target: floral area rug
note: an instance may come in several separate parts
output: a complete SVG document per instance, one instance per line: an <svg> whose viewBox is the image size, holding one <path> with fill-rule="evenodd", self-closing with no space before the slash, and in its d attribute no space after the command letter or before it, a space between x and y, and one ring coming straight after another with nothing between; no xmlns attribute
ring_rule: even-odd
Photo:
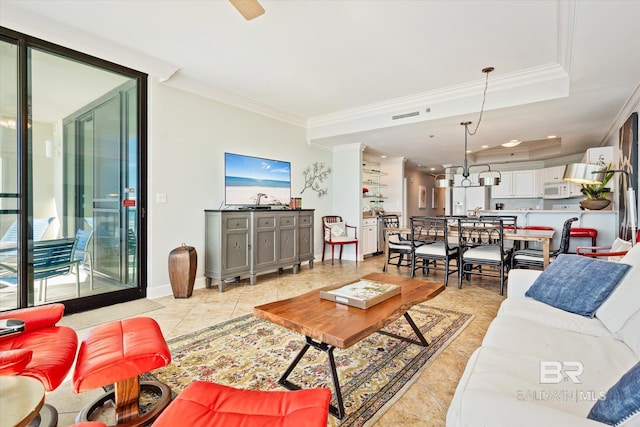
<svg viewBox="0 0 640 427"><path fill-rule="evenodd" d="M277 381L306 341L303 336L249 314L188 334L168 340L173 363L149 374L170 386L177 394L195 380L215 382L239 388L262 390L285 390ZM421 370L447 346L466 326L472 319L471 315L421 304L410 310L411 316L430 344L427 348L381 334L375 333L348 349L334 349L334 356L341 386L346 414L342 421L329 416L329 425L362 426L380 417L385 409L385 404L399 397ZM288 379L304 388L327 387L334 391L326 352L310 348ZM416 339L415 335L403 316L402 317L385 328L389 332ZM334 392L332 404L336 405Z"/></svg>

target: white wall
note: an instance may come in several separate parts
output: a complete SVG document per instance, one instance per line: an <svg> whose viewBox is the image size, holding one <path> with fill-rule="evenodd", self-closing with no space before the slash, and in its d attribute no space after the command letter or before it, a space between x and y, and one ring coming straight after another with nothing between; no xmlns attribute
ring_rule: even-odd
<svg viewBox="0 0 640 427"><path fill-rule="evenodd" d="M333 188L336 190L331 193L332 201L332 212L328 213L330 215L340 215L347 224L358 227L358 238L361 239L360 219L362 214L361 207L362 169L362 149L361 144L352 144L336 147L333 153ZM355 260L355 245L345 245L343 252L343 259L351 260ZM316 245L320 241L321 245L323 240L323 236L316 236ZM330 250L330 246L327 249L327 258L331 257ZM359 251L359 259L363 258Z"/></svg>
<svg viewBox="0 0 640 427"><path fill-rule="evenodd" d="M405 173L407 178L407 183L406 187L407 195L407 227L409 224L409 218L412 216L423 216L444 215L445 211L445 204L444 197L437 208L432 208L433 204L433 198L435 195L433 190L435 183L434 176L416 169L407 169ZM419 185L425 186L427 193L426 208L419 209ZM440 191L445 191L448 189L443 189Z"/></svg>
<svg viewBox="0 0 640 427"><path fill-rule="evenodd" d="M611 127L609 132L606 138L605 146L614 146L615 150L614 159L619 159L618 149L619 139L619 130L632 113L635 112L640 115L640 87L637 87L635 92L630 96L629 100L623 109L620 111ZM640 201L638 196L636 193L636 212L638 212L638 206L640 206ZM618 179L614 178L616 185L613 192L617 191L617 185ZM636 179L640 182L640 174ZM614 194L614 201L618 196Z"/></svg>
<svg viewBox="0 0 640 427"><path fill-rule="evenodd" d="M381 161L381 171L389 174L383 178L383 182L388 185L382 188L383 195L387 198L384 203L385 212L403 214L404 188L403 184L405 175L404 168L405 159L401 157L394 158L389 158Z"/></svg>
<svg viewBox="0 0 640 427"><path fill-rule="evenodd" d="M149 88L149 165L148 186L149 194L148 217L148 297L172 294L168 276L167 258L170 251L183 243L194 246L198 253L197 286L204 285L204 209L219 209L224 200L224 151L292 162L292 197L303 196L303 208L315 209L315 250L318 255L321 249L320 216L332 213L333 182L327 181L329 195L319 199L316 192L307 190L300 196L303 185L303 169L315 162L324 162L333 168L331 152L309 147L304 129L163 85L150 77ZM157 193L166 193L166 203L156 203Z"/></svg>

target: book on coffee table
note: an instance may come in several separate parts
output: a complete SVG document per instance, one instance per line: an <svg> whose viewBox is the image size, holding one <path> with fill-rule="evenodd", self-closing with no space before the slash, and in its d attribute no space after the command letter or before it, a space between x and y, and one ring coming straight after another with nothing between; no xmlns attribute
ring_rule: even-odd
<svg viewBox="0 0 640 427"><path fill-rule="evenodd" d="M363 279L356 282L332 290L320 292L320 297L324 299L363 309L369 308L401 293L401 286L381 282Z"/></svg>

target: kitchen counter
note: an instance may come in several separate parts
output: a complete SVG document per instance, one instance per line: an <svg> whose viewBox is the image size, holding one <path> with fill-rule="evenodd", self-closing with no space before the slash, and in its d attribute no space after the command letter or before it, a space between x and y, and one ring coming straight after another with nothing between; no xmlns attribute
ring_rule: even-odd
<svg viewBox="0 0 640 427"><path fill-rule="evenodd" d="M554 209L550 210L540 209L513 209L511 210L478 210L479 214L506 214L513 215L511 214L530 213L561 213L584 214L609 214L613 213L617 214L618 211L610 210L593 210L571 209Z"/></svg>
<svg viewBox="0 0 640 427"><path fill-rule="evenodd" d="M593 228L598 231L598 236L597 241L598 245L606 246L612 244L617 236L618 226L618 211L608 210L549 210L527 210L520 209L516 210L482 210L478 211L478 215L514 215L518 217L517 226L523 226L532 225L553 227L556 232L551 243L551 250L555 249L559 246L563 224L566 219L573 217L578 217L578 221L573 223L573 227L580 227ZM570 252L575 252L575 246L590 246L591 242L583 238L573 238L570 244Z"/></svg>

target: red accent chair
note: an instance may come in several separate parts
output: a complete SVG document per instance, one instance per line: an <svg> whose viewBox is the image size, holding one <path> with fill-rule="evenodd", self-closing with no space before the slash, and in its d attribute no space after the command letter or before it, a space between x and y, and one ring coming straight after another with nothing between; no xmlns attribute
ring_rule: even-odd
<svg viewBox="0 0 640 427"><path fill-rule="evenodd" d="M62 383L74 363L78 341L77 334L72 328L55 325L61 319L64 313L64 304L51 304L0 313L0 320L11 319L19 319L25 322L23 331L8 335L0 336L0 375L19 375L35 378L43 384L46 391L51 391L55 389ZM57 421L57 411L51 405L45 405L40 412L41 425L55 425Z"/></svg>
<svg viewBox="0 0 640 427"><path fill-rule="evenodd" d="M197 381L188 386L159 417L153 425L155 427L173 427L181 425L193 427L233 426L270 427L326 427L328 418L328 407L331 396L330 390L325 388L291 391L262 391L238 389L214 383Z"/></svg>
<svg viewBox="0 0 640 427"><path fill-rule="evenodd" d="M323 247L322 262L325 258L326 245L331 245L332 266L334 262L334 250L335 246L340 246L340 250L339 259L341 260L344 245L351 244L355 244L355 252L356 264L358 260L358 250L357 227L348 225L343 220L341 216L322 216L323 238ZM353 237L349 236L349 229L353 229Z"/></svg>
<svg viewBox="0 0 640 427"><path fill-rule="evenodd" d="M576 248L576 254L585 256L594 257L611 257L613 260L622 258L628 251L628 249L624 248L620 250L613 245L617 245L618 240L617 238L615 243L611 246L580 246ZM636 242L640 242L640 231L638 231L636 237ZM631 244L629 241L626 246L630 246ZM625 246L624 242L622 246Z"/></svg>
<svg viewBox="0 0 640 427"><path fill-rule="evenodd" d="M116 425L125 425L129 427L145 425L157 417L171 401L171 389L166 385L156 381L140 381L139 375L169 364L171 359L167 344L156 321L146 317L138 317L104 324L91 329L81 344L73 377L73 392L78 393L114 384L114 391L103 395L85 407L77 416L76 423L86 421L95 410L109 400L115 400ZM149 389L161 396L154 407L143 414L139 414L139 397L141 388Z"/></svg>

